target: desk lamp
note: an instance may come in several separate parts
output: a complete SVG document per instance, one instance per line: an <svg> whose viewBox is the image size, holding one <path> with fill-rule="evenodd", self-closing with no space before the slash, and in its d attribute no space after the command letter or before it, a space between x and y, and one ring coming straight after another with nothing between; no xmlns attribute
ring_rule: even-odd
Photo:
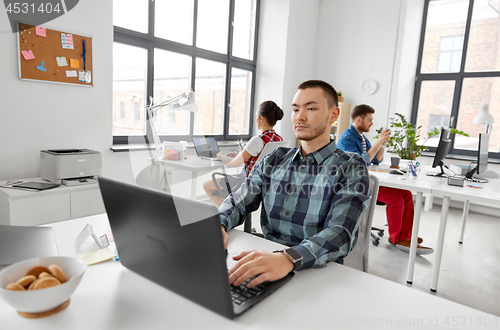
<svg viewBox="0 0 500 330"><path fill-rule="evenodd" d="M486 132L488 134L489 126L495 122L494 118L493 117L489 112L489 105L486 103L482 103L480 108L480 112L473 118L473 124L483 125L487 125Z"/></svg>
<svg viewBox="0 0 500 330"><path fill-rule="evenodd" d="M182 110L193 112L197 112L198 110L195 101L195 93L191 90L190 92L181 94L166 100L158 104L153 105L153 97L150 97L150 103L146 108L148 115L152 133L155 145L155 153L153 157L153 160L157 159L161 153L161 141L156 129L155 124L153 118L153 114L163 108L168 106L169 109ZM186 99L182 103L180 102L182 99Z"/></svg>

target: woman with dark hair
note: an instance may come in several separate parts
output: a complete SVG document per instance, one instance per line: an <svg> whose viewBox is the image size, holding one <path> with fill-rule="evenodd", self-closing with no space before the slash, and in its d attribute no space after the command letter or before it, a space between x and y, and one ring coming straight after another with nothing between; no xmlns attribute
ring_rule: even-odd
<svg viewBox="0 0 500 330"><path fill-rule="evenodd" d="M225 157L220 157L228 166L235 167L244 164L245 168L239 176L235 177L228 177L221 179L216 179L219 186L226 187L226 180L230 187L234 187L247 177L250 173L254 165L265 145L269 142L282 141L282 137L274 131L274 127L277 121L282 119L284 114L283 110L272 101L266 101L261 103L256 113L256 123L257 127L262 133L258 136L252 137L239 154L230 153L225 156L235 157L226 163ZM203 182L203 187L208 196L217 206L221 205L223 200L220 195L213 192L219 191L212 180Z"/></svg>

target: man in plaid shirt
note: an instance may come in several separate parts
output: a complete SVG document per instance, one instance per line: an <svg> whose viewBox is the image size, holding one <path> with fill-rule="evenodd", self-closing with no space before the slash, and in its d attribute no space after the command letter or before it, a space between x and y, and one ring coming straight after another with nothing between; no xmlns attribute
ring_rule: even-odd
<svg viewBox="0 0 500 330"><path fill-rule="evenodd" d="M292 270L324 266L329 261L343 263L343 259L353 247L356 242L356 235L358 223L368 200L369 177L365 161L358 154L345 152L336 148L335 142L330 140L330 126L339 117L338 98L335 89L327 83L319 80L309 80L299 86L292 105L292 122L295 135L301 142L301 146L290 149L280 147L256 165L246 181L238 191L228 196L219 209L225 247L229 241L226 231L243 223L246 215L258 209L262 203L261 220L261 228L266 238L293 248L292 254L300 256L302 260L295 264L285 252L273 253L262 251L245 251L234 257L238 262L229 272L230 283L237 286L253 276L259 275L246 286L250 288L266 281L273 281L283 278Z"/></svg>

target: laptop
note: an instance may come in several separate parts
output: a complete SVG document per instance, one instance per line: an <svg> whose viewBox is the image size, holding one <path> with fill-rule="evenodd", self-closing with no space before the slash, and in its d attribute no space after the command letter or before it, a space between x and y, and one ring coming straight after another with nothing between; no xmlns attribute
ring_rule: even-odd
<svg viewBox="0 0 500 330"><path fill-rule="evenodd" d="M58 254L53 228L47 227L9 226L11 225L0 225L0 269L20 261L33 258L52 256L57 256Z"/></svg>
<svg viewBox="0 0 500 330"><path fill-rule="evenodd" d="M231 286L229 282L219 216L217 208L213 205L190 200L159 191L141 187L99 176L99 185L121 263L128 269L202 306L228 318L232 319L246 311L292 278L293 271L283 279L273 282L268 282L255 288L249 289L242 285L238 287Z"/></svg>
<svg viewBox="0 0 500 330"><path fill-rule="evenodd" d="M204 159L215 160L219 161L217 155L220 151L216 140L214 136L205 135L203 136L192 136L192 140L197 154L200 157Z"/></svg>

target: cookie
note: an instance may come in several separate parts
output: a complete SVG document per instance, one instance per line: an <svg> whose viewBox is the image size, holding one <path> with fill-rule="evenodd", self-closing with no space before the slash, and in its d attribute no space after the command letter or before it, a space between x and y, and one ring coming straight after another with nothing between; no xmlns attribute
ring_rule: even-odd
<svg viewBox="0 0 500 330"><path fill-rule="evenodd" d="M8 284L6 288L7 290L18 291L25 291L26 289L22 286L20 284L16 283L13 282L13 283Z"/></svg>
<svg viewBox="0 0 500 330"><path fill-rule="evenodd" d="M46 277L54 277L54 276L48 273L48 268L46 273L45 271L39 274L38 278L40 279Z"/></svg>
<svg viewBox="0 0 500 330"><path fill-rule="evenodd" d="M57 279L53 277L45 277L47 278L38 279L37 283L34 286L33 290L38 290L48 288L59 285L62 283Z"/></svg>
<svg viewBox="0 0 500 330"><path fill-rule="evenodd" d="M37 279L41 273L44 272L48 273L49 272L48 268L44 266L39 265L31 268L26 274L26 276L31 275L35 276Z"/></svg>
<svg viewBox="0 0 500 330"><path fill-rule="evenodd" d="M34 290L34 287L36 284L37 283L41 280L39 279L37 279L31 283L27 289L29 291Z"/></svg>
<svg viewBox="0 0 500 330"><path fill-rule="evenodd" d="M35 279L36 281L36 277L32 275L27 275L29 276L25 276L20 279L16 281L16 283L24 287L28 287Z"/></svg>
<svg viewBox="0 0 500 330"><path fill-rule="evenodd" d="M66 276L62 269L58 266L54 264L53 264L48 267L50 274L51 274L62 283L66 282L67 280Z"/></svg>

